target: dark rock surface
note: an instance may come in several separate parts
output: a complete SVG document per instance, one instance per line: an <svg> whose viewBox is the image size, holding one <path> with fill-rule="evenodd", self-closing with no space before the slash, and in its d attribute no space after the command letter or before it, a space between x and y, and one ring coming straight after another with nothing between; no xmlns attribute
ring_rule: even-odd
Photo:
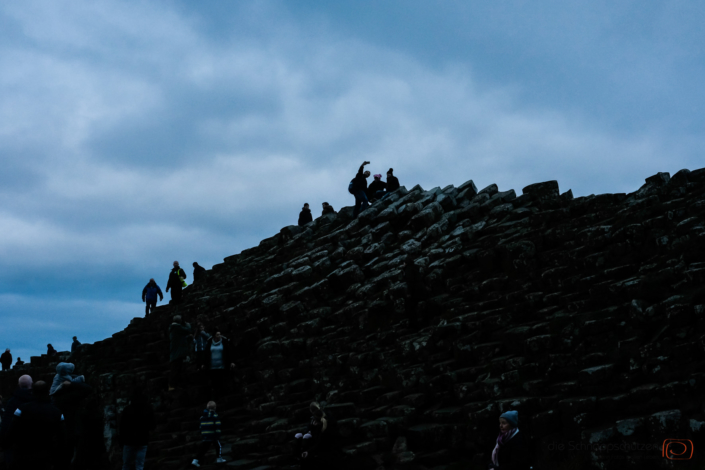
<svg viewBox="0 0 705 470"><path fill-rule="evenodd" d="M144 383L158 413L158 425L148 451L149 468L184 468L193 457L199 440L197 424L209 387L192 365L187 368L187 387L167 393L168 326L174 313L205 321L209 332L219 330L236 343L237 371L230 392L218 401L228 468L250 469L288 468L292 436L306 426L310 401L319 400L335 425L331 430L342 450L336 468L409 469L485 468L496 438L498 414L511 409L519 410L520 427L530 445L532 463L539 468L670 468L673 462L661 457L663 439L691 439L697 452L703 448L705 372L705 169L650 176L640 189L630 194L606 194L575 198L570 191L561 195L556 181L528 185L519 196L491 185L478 192L471 180L459 188L399 190L352 221L349 207L302 227L286 226L280 233L212 268L205 282L186 288L182 305L160 306L149 319L135 318L125 330L93 345L86 345L75 356L76 370L100 390L106 422L105 436L118 469L119 451L114 438L116 420L134 383ZM36 379L52 379L54 366L59 358L37 357L24 367ZM0 374L3 395L8 396L22 370Z"/></svg>

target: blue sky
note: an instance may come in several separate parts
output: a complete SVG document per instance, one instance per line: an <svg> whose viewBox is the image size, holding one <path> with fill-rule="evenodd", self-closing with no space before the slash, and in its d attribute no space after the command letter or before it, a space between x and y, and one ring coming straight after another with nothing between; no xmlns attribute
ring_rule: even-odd
<svg viewBox="0 0 705 470"><path fill-rule="evenodd" d="M144 314L140 290L151 276L163 287L174 258L190 269L193 260L208 267L295 222L302 203L308 201L317 213L324 199L338 209L353 202L345 187L363 160L370 160L373 174L393 167L402 184L430 188L474 180L479 188L496 182L503 191L554 178L577 195L635 191L652 173L703 167L705 9L700 2L359 1L351 2L96 1L82 2L55 0L0 4L0 229L0 348L9 347L22 358L44 352L47 342L66 350L74 333L87 343L102 339L123 328L132 317Z"/></svg>

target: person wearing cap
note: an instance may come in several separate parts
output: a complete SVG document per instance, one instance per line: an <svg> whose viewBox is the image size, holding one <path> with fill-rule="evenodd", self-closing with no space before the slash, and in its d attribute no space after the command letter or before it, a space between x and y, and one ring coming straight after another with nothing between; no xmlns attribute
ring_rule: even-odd
<svg viewBox="0 0 705 470"><path fill-rule="evenodd" d="M518 428L518 412L513 410L501 414L499 420L499 433L491 457L491 461L488 468L498 470L523 470L528 469L526 450L522 435Z"/></svg>
<svg viewBox="0 0 705 470"><path fill-rule="evenodd" d="M368 198L371 202L379 198L384 194L387 184L381 180L382 174L376 174L372 176L374 178L373 182L369 184L367 192Z"/></svg>
<svg viewBox="0 0 705 470"><path fill-rule="evenodd" d="M393 168L390 168L387 173L387 180L385 190L379 191L375 194L376 198L380 199L384 199L389 196L389 194L398 189L400 186L398 179L393 175Z"/></svg>

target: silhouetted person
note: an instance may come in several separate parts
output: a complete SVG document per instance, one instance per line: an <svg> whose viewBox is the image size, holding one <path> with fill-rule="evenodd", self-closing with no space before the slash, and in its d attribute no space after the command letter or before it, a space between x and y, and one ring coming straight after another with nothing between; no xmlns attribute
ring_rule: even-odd
<svg viewBox="0 0 705 470"><path fill-rule="evenodd" d="M386 191L390 193L400 188L399 180L393 175L393 168L390 168L387 173L387 182Z"/></svg>
<svg viewBox="0 0 705 470"><path fill-rule="evenodd" d="M161 290L152 277L144 288L142 294L142 298L143 302L146 302L145 312L145 316L149 316L150 314L156 307L158 296L159 300L163 300L163 295Z"/></svg>
<svg viewBox="0 0 705 470"><path fill-rule="evenodd" d="M0 356L0 364L2 365L2 369L3 371L8 370L11 368L12 362L12 358L11 351L8 347Z"/></svg>
<svg viewBox="0 0 705 470"><path fill-rule="evenodd" d="M8 467L12 469L13 457L13 452L11 446L4 444L8 442L10 428L14 419L14 414L18 407L33 400L32 391L32 378L28 375L22 375L18 381L18 388L13 392L12 396L5 405L0 424L0 441L5 449L5 461Z"/></svg>
<svg viewBox="0 0 705 470"><path fill-rule="evenodd" d="M110 464L105 446L104 433L104 418L99 398L97 394L91 394L84 401L76 416L77 432L77 441L75 447L75 458L72 466L72 470L89 470L106 469L110 468Z"/></svg>
<svg viewBox="0 0 705 470"><path fill-rule="evenodd" d="M322 216L329 214L336 214L336 212L332 206L327 202L323 202L322 205Z"/></svg>
<svg viewBox="0 0 705 470"><path fill-rule="evenodd" d="M305 203L299 215L298 224L300 226L302 226L312 221L313 220L310 208L308 203Z"/></svg>
<svg viewBox="0 0 705 470"><path fill-rule="evenodd" d="M199 322L197 325L197 331L194 337L194 346L196 357L196 363L201 369L205 369L206 359L206 346L211 335L206 332L203 324Z"/></svg>
<svg viewBox="0 0 705 470"><path fill-rule="evenodd" d="M47 355L50 357L56 356L58 353L55 349L51 344L48 344L47 347Z"/></svg>
<svg viewBox="0 0 705 470"><path fill-rule="evenodd" d="M170 326L169 330L170 340L170 364L169 391L172 391L179 384L184 361L189 353L191 338L191 325L182 320L182 316L178 315L173 317L173 322Z"/></svg>
<svg viewBox="0 0 705 470"><path fill-rule="evenodd" d="M23 362L19 356L18 356L17 360L14 366L15 369L21 367L19 366L23 366L25 364L24 361Z"/></svg>
<svg viewBox="0 0 705 470"><path fill-rule="evenodd" d="M180 302L182 295L182 290L184 286L186 277L186 273L180 268L178 260L173 262L173 268L170 272L166 289L167 293L171 288L171 298L174 303Z"/></svg>
<svg viewBox="0 0 705 470"><path fill-rule="evenodd" d="M350 193L354 195L355 199L355 206L353 215L356 219L360 212L368 208L369 204L366 193L367 189L367 179L370 175L370 172L364 170L364 166L371 162L365 161L359 169L356 175L351 181L348 188Z"/></svg>
<svg viewBox="0 0 705 470"><path fill-rule="evenodd" d="M78 350L82 343L78 341L76 336L72 337L73 341L71 347L71 352L72 354Z"/></svg>
<svg viewBox="0 0 705 470"><path fill-rule="evenodd" d="M155 429L156 425L156 421L153 409L148 399L141 388L137 388L134 392L130 403L124 410L121 417L119 425L119 439L123 446L123 470L129 470L133 464L136 470L143 470L149 439L149 432Z"/></svg>
<svg viewBox="0 0 705 470"><path fill-rule="evenodd" d="M518 411L508 411L500 415L499 422L500 431L496 441L496 444L491 456L491 462L488 468L499 470L524 470L528 469L526 448L523 439L523 435L519 432L518 425Z"/></svg>
<svg viewBox="0 0 705 470"><path fill-rule="evenodd" d="M386 187L386 183L381 180L382 174L374 174L373 177L373 181L369 185L367 192L368 200L372 201L381 197L384 195L384 191Z"/></svg>
<svg viewBox="0 0 705 470"><path fill-rule="evenodd" d="M202 279L206 278L207 270L201 266L196 262L194 262L193 265L194 270L193 272L194 282L199 281L197 280Z"/></svg>
<svg viewBox="0 0 705 470"><path fill-rule="evenodd" d="M51 403L49 396L49 385L43 381L33 383L32 394L33 398L31 402L20 405L14 413L14 417L9 432L14 456L15 468L30 469L42 469L61 468L61 459L64 449L63 417L61 411Z"/></svg>

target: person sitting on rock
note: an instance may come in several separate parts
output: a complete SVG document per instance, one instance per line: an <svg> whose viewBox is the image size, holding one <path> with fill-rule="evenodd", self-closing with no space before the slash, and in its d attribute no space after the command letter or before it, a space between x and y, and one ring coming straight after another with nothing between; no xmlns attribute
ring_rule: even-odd
<svg viewBox="0 0 705 470"><path fill-rule="evenodd" d="M0 362L2 365L2 369L3 371L8 370L11 368L12 364L12 357L10 348L6 348L5 353L4 351L2 355L0 355Z"/></svg>
<svg viewBox="0 0 705 470"><path fill-rule="evenodd" d="M152 277L144 288L142 294L142 298L143 302L146 302L145 313L145 317L147 317L153 312L156 307L157 302L159 296L159 300L163 300L163 294L159 286L158 286Z"/></svg>
<svg viewBox="0 0 705 470"><path fill-rule="evenodd" d="M173 268L170 272L167 284L166 291L167 293L171 288L171 299L175 304L180 302L182 295L182 290L185 286L186 273L180 267L178 261L173 261Z"/></svg>
<svg viewBox="0 0 705 470"><path fill-rule="evenodd" d="M194 267L193 275L194 283L200 279L204 279L206 275L206 269L201 266L196 262L193 262L193 269Z"/></svg>
<svg viewBox="0 0 705 470"><path fill-rule="evenodd" d="M308 203L304 203L303 207L299 215L298 221L298 225L300 226L304 226L305 225L313 220L310 208Z"/></svg>
<svg viewBox="0 0 705 470"><path fill-rule="evenodd" d="M390 168L387 173L387 178L386 187L384 191L378 191L375 196L379 199L384 199L390 195L393 192L399 188L400 186L398 179L393 175L393 168Z"/></svg>
<svg viewBox="0 0 705 470"><path fill-rule="evenodd" d="M213 401L209 401L200 420L200 429L202 440L196 457L192 462L192 466L200 467L200 463L211 445L215 448L217 455L216 463L223 463L227 461L222 458L222 448L219 440L221 433L221 422L216 411L216 403Z"/></svg>
<svg viewBox="0 0 705 470"><path fill-rule="evenodd" d="M56 356L58 353L55 349L51 344L48 344L47 347L47 355L50 357Z"/></svg>
<svg viewBox="0 0 705 470"><path fill-rule="evenodd" d="M76 366L72 363L60 362L56 367L56 374L54 377L49 394L54 395L64 382L77 383L84 383L85 379L83 375L78 376L74 378L72 375Z"/></svg>
<svg viewBox="0 0 705 470"><path fill-rule="evenodd" d="M201 368L207 370L209 376L213 398L217 399L229 382L230 377L230 372L236 368L232 358L232 346L230 341L221 335L221 332L217 331L212 338L209 338L205 346Z"/></svg>
<svg viewBox="0 0 705 470"><path fill-rule="evenodd" d="M336 212L332 206L327 202L323 202L322 205L322 216L324 216L328 214L336 214Z"/></svg>
<svg viewBox="0 0 705 470"><path fill-rule="evenodd" d="M25 364L24 361L22 361L20 357L18 357L16 362L14 366L15 370L16 369L24 365Z"/></svg>
<svg viewBox="0 0 705 470"><path fill-rule="evenodd" d="M518 411L508 411L500 415L499 422L499 427L500 431L496 441L496 444L492 452L491 461L488 468L499 470L523 470L528 469L527 456L523 437L518 428Z"/></svg>
<svg viewBox="0 0 705 470"><path fill-rule="evenodd" d="M326 448L322 444L324 434L328 426L325 413L321 409L320 404L316 402L311 402L309 409L312 415L307 431L304 433L297 433L295 436L295 456L301 463L301 468L313 468L321 463L322 452L320 450Z"/></svg>
<svg viewBox="0 0 705 470"><path fill-rule="evenodd" d="M386 187L386 183L381 180L382 174L375 174L373 177L373 182L369 184L367 191L368 200L373 201L379 198L378 193L384 195L384 191Z"/></svg>
<svg viewBox="0 0 705 470"><path fill-rule="evenodd" d="M370 172L364 170L365 165L369 164L369 161L365 161L359 169L355 177L351 181L348 189L350 193L354 195L355 199L355 205L353 215L356 219L360 212L366 210L369 206L368 198L366 193L367 189L367 179L370 175Z"/></svg>

